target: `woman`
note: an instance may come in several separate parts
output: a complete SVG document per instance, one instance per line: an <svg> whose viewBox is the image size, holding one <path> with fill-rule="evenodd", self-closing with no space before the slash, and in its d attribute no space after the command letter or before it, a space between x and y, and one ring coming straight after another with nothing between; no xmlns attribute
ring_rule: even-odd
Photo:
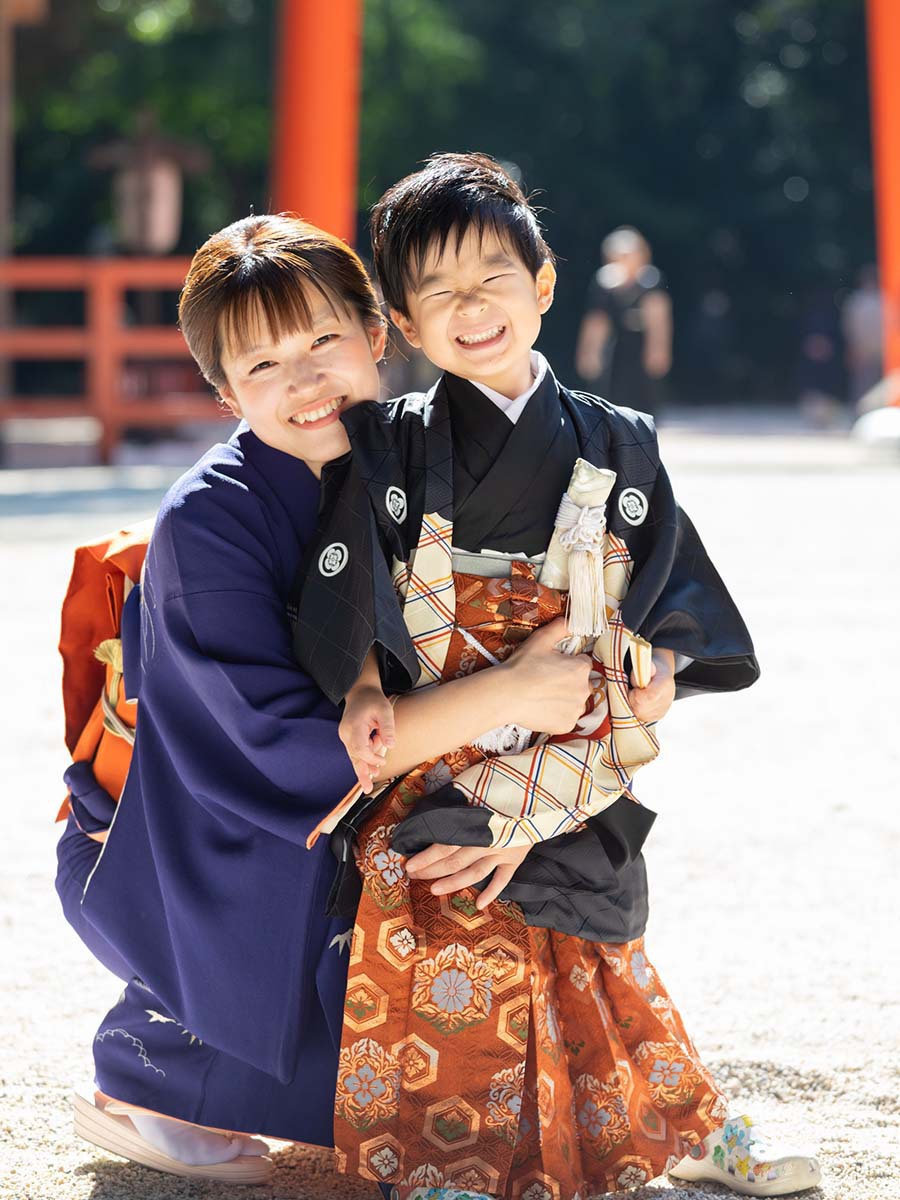
<svg viewBox="0 0 900 1200"><path fill-rule="evenodd" d="M350 449L340 417L352 404L375 397L386 328L360 259L342 242L295 218L262 216L245 219L211 237L193 259L180 304L181 327L199 367L241 425L228 443L214 447L172 487L163 504L149 545L142 587L139 679L127 683L141 703L131 770L107 838L85 888L81 915L135 976L95 1037L97 1096L79 1102L80 1131L101 1145L164 1170L248 1182L264 1178L263 1144L217 1132L257 1133L330 1146L348 945L347 923L324 916L335 865L324 841L312 854L303 847L312 828L353 783L353 770L337 736L338 711L297 667L291 650L297 573L326 566L304 559L316 529L321 468ZM571 728L588 699L588 663L557 654L549 639L537 639L502 666L398 701L392 764L401 771L465 744L484 731L511 719L529 727Z"/></svg>

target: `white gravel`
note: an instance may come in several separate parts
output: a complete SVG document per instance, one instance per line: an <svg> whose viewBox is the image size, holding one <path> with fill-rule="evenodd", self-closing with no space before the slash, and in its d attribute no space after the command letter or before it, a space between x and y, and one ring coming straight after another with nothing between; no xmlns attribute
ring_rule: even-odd
<svg viewBox="0 0 900 1200"><path fill-rule="evenodd" d="M661 813L648 850L653 901L648 951L680 1006L688 1027L740 1111L752 1112L784 1140L818 1148L826 1180L809 1200L884 1200L900 1197L897 913L900 846L898 831L898 593L900 589L900 462L871 460L839 439L696 433L679 426L665 439L675 484L754 631L763 668L762 682L745 694L680 703L663 726L664 755L640 780L642 798ZM57 655L58 611L74 543L127 519L150 512L174 469L142 468L139 473L0 473L3 756L9 772L0 896L2 1019L0 1041L0 1200L202 1200L230 1193L220 1185L191 1184L125 1163L73 1139L67 1097L71 1085L89 1079L93 1030L120 990L64 924L53 889L55 816L65 769ZM281 1149L272 1187L241 1190L248 1200L378 1196L374 1186L334 1176L327 1153ZM662 1180L629 1194L637 1200L728 1195L714 1186L675 1189Z"/></svg>

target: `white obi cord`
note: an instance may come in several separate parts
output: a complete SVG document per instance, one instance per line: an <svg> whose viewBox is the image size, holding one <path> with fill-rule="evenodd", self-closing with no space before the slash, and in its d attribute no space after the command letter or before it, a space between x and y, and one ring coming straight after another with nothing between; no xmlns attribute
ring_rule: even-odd
<svg viewBox="0 0 900 1200"><path fill-rule="evenodd" d="M566 492L562 498L556 520L556 530L559 535L559 546L567 552L569 584L567 607L567 617L570 634L576 637L597 637L606 632L608 627L603 571L604 540L606 532L606 503L580 506Z"/></svg>

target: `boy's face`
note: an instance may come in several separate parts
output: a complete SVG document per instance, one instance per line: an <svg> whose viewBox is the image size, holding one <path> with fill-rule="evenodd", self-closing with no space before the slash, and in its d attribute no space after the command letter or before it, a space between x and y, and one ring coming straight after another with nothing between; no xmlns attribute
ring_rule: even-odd
<svg viewBox="0 0 900 1200"><path fill-rule="evenodd" d="M535 278L516 253L488 228L481 237L472 225L458 248L453 230L441 253L436 245L430 249L415 287L407 295L408 316L391 309L392 319L412 346L422 349L429 360L444 371L486 385L512 399L526 391L531 383L530 352L540 332L541 318L552 303L556 274L551 262L544 262Z"/></svg>
<svg viewBox="0 0 900 1200"><path fill-rule="evenodd" d="M276 340L260 309L243 334L241 347L230 346L224 336L221 363L228 382L219 390L222 398L235 415L244 418L260 440L305 462L318 475L323 464L348 452L349 444L340 416L350 405L379 397L379 377L376 363L384 351L385 328L366 329L357 315L349 315L337 306L334 312L322 295L309 296L313 320L310 330L299 328Z"/></svg>

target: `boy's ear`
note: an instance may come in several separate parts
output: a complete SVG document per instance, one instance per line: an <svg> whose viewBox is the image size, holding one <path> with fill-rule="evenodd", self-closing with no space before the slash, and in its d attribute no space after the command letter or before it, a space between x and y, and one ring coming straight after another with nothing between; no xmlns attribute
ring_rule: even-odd
<svg viewBox="0 0 900 1200"><path fill-rule="evenodd" d="M237 400L229 386L225 384L218 389L218 395L221 403L237 418L242 418L242 412L239 404Z"/></svg>
<svg viewBox="0 0 900 1200"><path fill-rule="evenodd" d="M407 343L414 348L420 349L422 344L416 328L411 319L396 309L390 308L390 314L391 320L400 331Z"/></svg>
<svg viewBox="0 0 900 1200"><path fill-rule="evenodd" d="M545 314L553 304L555 286L557 275L554 265L551 261L545 260L539 269L535 278L536 291L538 308L541 315Z"/></svg>

